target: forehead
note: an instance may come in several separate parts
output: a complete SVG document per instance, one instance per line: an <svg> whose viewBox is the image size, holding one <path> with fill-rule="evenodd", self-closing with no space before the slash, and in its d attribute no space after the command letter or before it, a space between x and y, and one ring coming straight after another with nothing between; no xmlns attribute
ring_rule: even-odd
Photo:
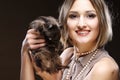
<svg viewBox="0 0 120 80"><path fill-rule="evenodd" d="M81 11L88 10L89 11L90 10L95 11L94 7L93 6L90 1L91 0L75 0L73 5L70 10L71 11Z"/></svg>

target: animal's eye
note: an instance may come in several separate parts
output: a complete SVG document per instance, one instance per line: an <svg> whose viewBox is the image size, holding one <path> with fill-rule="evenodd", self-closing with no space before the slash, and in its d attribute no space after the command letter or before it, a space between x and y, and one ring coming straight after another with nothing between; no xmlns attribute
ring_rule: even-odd
<svg viewBox="0 0 120 80"><path fill-rule="evenodd" d="M59 29L57 25L49 25L49 29L48 27L49 30L54 30L54 31Z"/></svg>
<svg viewBox="0 0 120 80"><path fill-rule="evenodd" d="M46 24L44 25L44 29L48 30L53 27L51 26L53 25Z"/></svg>
<svg viewBox="0 0 120 80"><path fill-rule="evenodd" d="M48 29L52 28L54 26L52 25L48 25Z"/></svg>

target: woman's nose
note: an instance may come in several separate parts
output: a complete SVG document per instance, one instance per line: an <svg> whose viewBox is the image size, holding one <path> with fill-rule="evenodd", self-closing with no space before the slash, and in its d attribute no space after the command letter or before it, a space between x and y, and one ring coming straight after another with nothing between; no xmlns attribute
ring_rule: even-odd
<svg viewBox="0 0 120 80"><path fill-rule="evenodd" d="M82 28L86 26L86 22L84 18L84 17L81 16L78 20L77 27Z"/></svg>

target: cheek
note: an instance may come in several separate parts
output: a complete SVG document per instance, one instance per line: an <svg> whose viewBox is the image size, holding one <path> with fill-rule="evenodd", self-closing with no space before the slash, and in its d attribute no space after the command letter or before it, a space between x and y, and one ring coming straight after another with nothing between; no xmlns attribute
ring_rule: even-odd
<svg viewBox="0 0 120 80"><path fill-rule="evenodd" d="M94 30L93 35L97 38L99 34L99 26L100 28L98 21L94 21L96 22L92 22L94 23L91 25L92 27L93 32Z"/></svg>
<svg viewBox="0 0 120 80"><path fill-rule="evenodd" d="M71 20L67 20L67 24L69 36L71 39L75 36L72 35L76 35L75 34L76 22L72 20L71 22Z"/></svg>
<svg viewBox="0 0 120 80"><path fill-rule="evenodd" d="M96 26L95 30L94 28L94 34L93 32L94 36L96 36L96 39L98 37L99 33L99 26Z"/></svg>
<svg viewBox="0 0 120 80"><path fill-rule="evenodd" d="M72 35L73 29L74 31L75 26L73 22L68 20L67 23L68 30L69 36Z"/></svg>
<svg viewBox="0 0 120 80"><path fill-rule="evenodd" d="M68 18L67 23L68 28L71 32L72 29L73 31L76 26L76 21L72 20L69 20Z"/></svg>
<svg viewBox="0 0 120 80"><path fill-rule="evenodd" d="M98 20L96 20L93 25L95 27L93 27L98 35L99 32L99 26L100 28Z"/></svg>
<svg viewBox="0 0 120 80"><path fill-rule="evenodd" d="M88 21L89 26L92 28L92 29L97 31L98 33L99 29L99 25L98 18L95 19L90 21Z"/></svg>
<svg viewBox="0 0 120 80"><path fill-rule="evenodd" d="M95 19L87 21L88 24L92 31L93 31L92 34L95 38L97 38L99 34L99 26L100 28L98 18Z"/></svg>

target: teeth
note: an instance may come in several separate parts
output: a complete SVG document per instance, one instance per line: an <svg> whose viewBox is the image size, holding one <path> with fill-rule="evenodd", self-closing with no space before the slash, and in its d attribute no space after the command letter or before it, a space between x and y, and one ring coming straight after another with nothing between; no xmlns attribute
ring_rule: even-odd
<svg viewBox="0 0 120 80"><path fill-rule="evenodd" d="M89 32L83 31L81 32L77 32L83 34L87 33Z"/></svg>
<svg viewBox="0 0 120 80"><path fill-rule="evenodd" d="M78 31L78 33L83 34L88 33L88 31Z"/></svg>
<svg viewBox="0 0 120 80"><path fill-rule="evenodd" d="M76 32L80 35L86 35L90 32L88 31L78 31Z"/></svg>

